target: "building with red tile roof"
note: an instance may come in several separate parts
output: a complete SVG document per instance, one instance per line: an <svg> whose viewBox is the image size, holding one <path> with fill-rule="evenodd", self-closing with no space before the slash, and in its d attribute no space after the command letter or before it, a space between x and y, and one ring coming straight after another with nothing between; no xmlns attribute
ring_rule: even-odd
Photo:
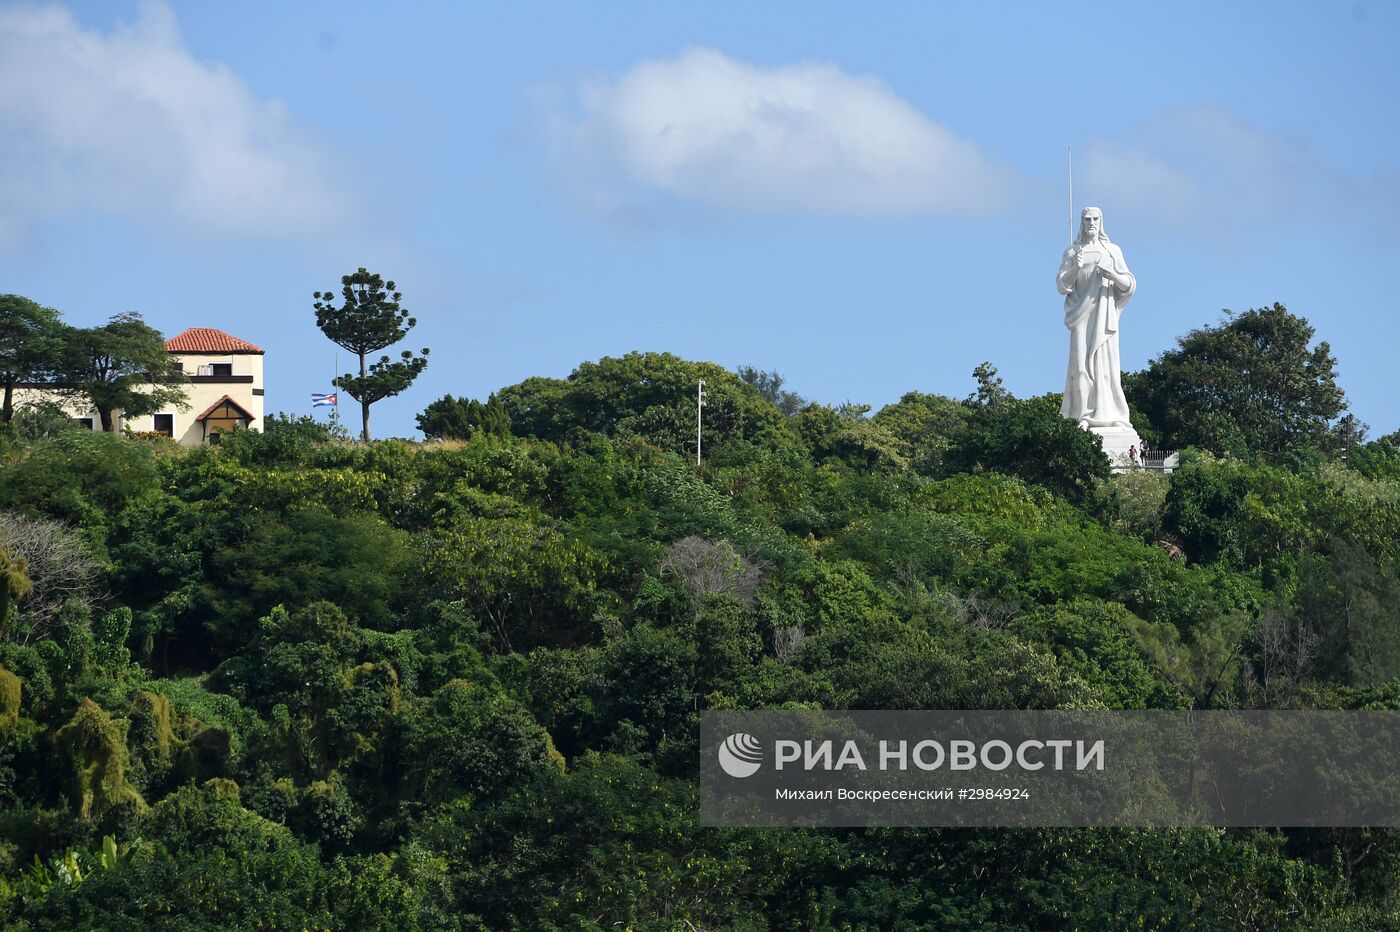
<svg viewBox="0 0 1400 932"><path fill-rule="evenodd" d="M192 327L165 341L165 347L188 381L189 408L184 411L171 411L129 420L132 430L152 430L171 435L185 445L192 446L218 442L219 435L233 429L261 429L264 412L263 362L264 350L253 343L216 328Z"/></svg>
<svg viewBox="0 0 1400 932"><path fill-rule="evenodd" d="M133 416L118 413L115 428L164 434L187 446L218 442L220 435L234 429L261 430L264 415L263 348L217 328L191 327L163 343L171 358L171 372L187 382L188 408L171 408L151 415ZM61 402L84 426L100 430L100 422L94 410L36 385L17 389L16 402L45 399Z"/></svg>
<svg viewBox="0 0 1400 932"><path fill-rule="evenodd" d="M171 353L192 354L235 354L250 353L262 355L264 350L253 344L215 328L196 327L187 329L178 335L165 341L165 349Z"/></svg>

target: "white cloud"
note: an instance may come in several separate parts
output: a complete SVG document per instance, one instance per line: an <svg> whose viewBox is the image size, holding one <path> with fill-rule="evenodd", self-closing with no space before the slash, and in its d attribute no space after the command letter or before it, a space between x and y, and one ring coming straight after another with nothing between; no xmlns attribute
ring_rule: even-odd
<svg viewBox="0 0 1400 932"><path fill-rule="evenodd" d="M297 238L332 227L346 215L343 196L327 177L335 173L317 143L294 126L281 102L258 99L240 78L221 65L198 61L184 44L171 10L161 3L143 4L137 20L106 35L86 29L62 6L17 6L0 10L0 217L0 248L19 245L46 220L93 210L130 218L152 228L182 236Z"/></svg>
<svg viewBox="0 0 1400 932"><path fill-rule="evenodd" d="M550 123L562 163L587 208L616 216L643 209L657 196L723 212L748 213L873 215L928 214L974 215L992 212L1008 204L1018 184L1012 173L988 161L973 143L934 122L876 78L849 74L830 64L806 63L774 68L757 67L709 49L691 49L674 58L641 62L614 79L583 83L568 106L555 109Z"/></svg>
<svg viewBox="0 0 1400 932"><path fill-rule="evenodd" d="M1145 221L1176 229L1201 227L1222 230L1296 220L1335 184L1335 173L1311 155L1304 145L1271 135L1220 108L1196 107L1157 115L1120 139L1096 141L1076 163L1077 190L1084 193L1083 203L1100 202Z"/></svg>

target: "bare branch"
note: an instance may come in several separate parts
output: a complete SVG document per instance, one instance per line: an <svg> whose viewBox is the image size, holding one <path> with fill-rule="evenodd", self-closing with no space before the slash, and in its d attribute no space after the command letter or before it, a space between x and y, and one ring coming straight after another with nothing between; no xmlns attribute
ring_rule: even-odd
<svg viewBox="0 0 1400 932"><path fill-rule="evenodd" d="M99 583L104 569L79 535L59 521L29 517L13 512L0 512L0 547L13 555L25 557L33 586L29 594L18 602L19 624L16 631L7 633L8 639L28 642L49 636L54 629L62 625L63 608L75 603L90 610L99 600Z"/></svg>
<svg viewBox="0 0 1400 932"><path fill-rule="evenodd" d="M764 577L763 567L738 552L727 541L711 542L695 536L690 536L671 543L658 568L662 576L674 578L697 606L709 595L727 595L745 604L750 604Z"/></svg>

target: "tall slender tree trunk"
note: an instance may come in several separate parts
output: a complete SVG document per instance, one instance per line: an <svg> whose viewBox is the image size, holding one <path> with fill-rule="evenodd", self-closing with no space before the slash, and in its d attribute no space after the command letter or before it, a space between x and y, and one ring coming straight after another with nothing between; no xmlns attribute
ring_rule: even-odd
<svg viewBox="0 0 1400 932"><path fill-rule="evenodd" d="M366 400L361 400L362 414L362 440L367 443L371 440L370 430L370 403ZM361 385L367 375L367 371L365 359L365 352L359 353Z"/></svg>
<svg viewBox="0 0 1400 932"><path fill-rule="evenodd" d="M110 433L114 432L114 425L113 408L109 407L98 407L98 412L101 425L102 431Z"/></svg>
<svg viewBox="0 0 1400 932"><path fill-rule="evenodd" d="M7 380L4 386L3 407L0 411L0 419L7 423L11 421L13 416L13 396L14 380Z"/></svg>

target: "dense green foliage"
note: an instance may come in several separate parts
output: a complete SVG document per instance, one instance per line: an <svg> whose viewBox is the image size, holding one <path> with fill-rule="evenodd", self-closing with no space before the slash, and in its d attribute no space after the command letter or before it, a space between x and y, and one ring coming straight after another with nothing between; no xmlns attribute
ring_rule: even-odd
<svg viewBox="0 0 1400 932"><path fill-rule="evenodd" d="M505 436L510 433L510 420L504 409L491 398L485 405L473 399L455 398L449 394L429 405L417 418L418 429L430 440L468 440L480 433L491 435Z"/></svg>
<svg viewBox="0 0 1400 932"><path fill-rule="evenodd" d="M0 403L0 420L7 423L12 420L14 405L14 390L18 383L43 381L51 377L59 367L65 332L60 313L19 295L0 293L0 387L4 391Z"/></svg>
<svg viewBox="0 0 1400 932"><path fill-rule="evenodd" d="M155 413L171 406L187 409L186 375L172 372L162 333L146 325L138 313L125 313L113 316L107 324L92 328L68 328L65 333L58 379L62 393L86 399L98 413L102 431L114 431L114 414L119 411L128 418Z"/></svg>
<svg viewBox="0 0 1400 932"><path fill-rule="evenodd" d="M27 422L19 434L32 436L54 434L56 424L72 424L59 402L69 400L95 408L103 431L114 431L116 411L132 417L154 413L168 407L187 408L186 375L172 369L163 336L134 312L115 315L106 324L85 329L64 324L61 313L18 295L0 293L0 423L14 428L15 392L19 386L43 386L48 397L26 403Z"/></svg>
<svg viewBox="0 0 1400 932"><path fill-rule="evenodd" d="M80 432L0 434L0 540L11 603L0 631L0 923L22 928L991 928L1400 928L1400 840L1389 830L715 830L696 826L697 719L701 708L1069 708L1394 707L1400 698L1400 455L1394 438L1274 464L1192 452L1176 475L1109 475L1096 440L1057 416L1055 398L1013 399L985 366L979 392L965 402L912 392L878 413L794 401L774 378L638 352L582 365L568 380L532 379L496 393L511 432L475 428L454 444L346 443L309 421L281 418L208 449ZM709 387L705 465L692 461L696 379ZM96 573L87 589L55 586L60 572Z"/></svg>
<svg viewBox="0 0 1400 932"><path fill-rule="evenodd" d="M1178 347L1155 358L1147 369L1124 381L1132 411L1146 419L1145 434L1166 448L1198 447L1218 453L1276 455L1326 447L1331 426L1344 409L1344 395L1335 380L1336 360L1325 340L1310 348L1314 333L1307 321L1278 304L1231 315L1219 326L1196 329L1178 341Z"/></svg>

